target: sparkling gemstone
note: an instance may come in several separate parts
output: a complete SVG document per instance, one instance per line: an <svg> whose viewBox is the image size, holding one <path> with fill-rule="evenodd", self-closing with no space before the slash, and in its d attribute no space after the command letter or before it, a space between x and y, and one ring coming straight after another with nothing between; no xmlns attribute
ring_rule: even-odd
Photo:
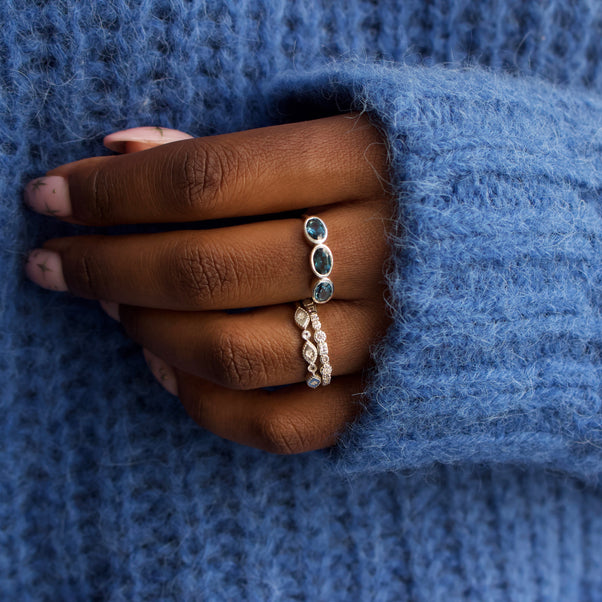
<svg viewBox="0 0 602 602"><path fill-rule="evenodd" d="M332 269L333 263L333 258L331 250L326 245L318 245L312 252L311 258L313 271L317 276L324 277L329 275Z"/></svg>
<svg viewBox="0 0 602 602"><path fill-rule="evenodd" d="M325 225L323 221L319 218L315 217L311 217L306 221L305 226L306 233L308 237L311 241L315 243L319 243L323 242L326 238L327 234L327 230Z"/></svg>
<svg viewBox="0 0 602 602"><path fill-rule="evenodd" d="M294 318L295 318L295 321L300 328L305 329L309 322L310 318L308 312L299 306L296 310Z"/></svg>
<svg viewBox="0 0 602 602"><path fill-rule="evenodd" d="M329 279L325 278L319 281L315 286L313 292L313 299L318 303L324 303L328 301L332 298L334 292L333 283Z"/></svg>
<svg viewBox="0 0 602 602"><path fill-rule="evenodd" d="M311 342L307 341L303 347L302 354L305 360L310 363L314 363L318 356L317 348Z"/></svg>
<svg viewBox="0 0 602 602"><path fill-rule="evenodd" d="M321 379L317 375L313 375L306 380L307 385L312 388L317 388L321 383Z"/></svg>
<svg viewBox="0 0 602 602"><path fill-rule="evenodd" d="M315 334L315 340L319 342L324 342L326 339L326 335L324 331L320 331Z"/></svg>

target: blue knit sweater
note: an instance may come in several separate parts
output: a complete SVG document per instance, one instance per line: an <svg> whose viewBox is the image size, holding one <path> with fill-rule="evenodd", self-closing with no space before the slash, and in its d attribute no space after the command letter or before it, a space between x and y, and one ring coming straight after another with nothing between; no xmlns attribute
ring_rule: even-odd
<svg viewBox="0 0 602 602"><path fill-rule="evenodd" d="M536 3L516 0L350 3L265 1L234 3L213 0L89 3L29 1L1 6L0 158L1 306L0 597L7 600L576 600L602 600L602 406L602 6L585 0ZM149 375L138 349L94 303L38 289L23 279L22 260L27 250L52 237L90 231L31 214L20 205L23 183L53 166L102 151L101 135L132 125L159 125L205 135L352 110L366 110L388 141L397 216L386 273L394 324L374 351L375 367L368 376L366 409L331 451L280 458L227 442L199 429Z"/></svg>

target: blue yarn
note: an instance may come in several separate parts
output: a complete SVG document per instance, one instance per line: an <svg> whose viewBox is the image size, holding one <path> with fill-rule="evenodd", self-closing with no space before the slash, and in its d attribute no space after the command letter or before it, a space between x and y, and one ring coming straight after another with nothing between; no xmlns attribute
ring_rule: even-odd
<svg viewBox="0 0 602 602"><path fill-rule="evenodd" d="M602 98L554 87L533 78L516 78L475 69L376 67L371 65L284 79L281 87L294 89L295 104L303 105L334 90L338 106L349 97L353 108L373 113L388 139L399 226L393 238L393 265L388 278L394 324L375 356L377 366L367 390L370 403L338 448L343 471L420 468L434 463L489 462L556 469L595 481L602 470L602 408L601 399L602 303L596 293L602 278L602 216ZM284 107L292 103L282 91Z"/></svg>
<svg viewBox="0 0 602 602"><path fill-rule="evenodd" d="M4 600L517 600L602 600L602 498L599 481L602 463L600 254L602 167L602 6L589 0L534 2L516 0L289 2L285 0L172 2L165 0L96 2L9 0L0 6L0 172L1 350L0 441L0 597ZM365 110L387 137L398 215L387 276L394 324L373 353L377 365L367 377L367 408L331 451L280 458L230 443L199 429L151 377L138 349L94 303L37 289L22 277L25 252L49 238L96 230L72 227L27 211L20 202L24 182L56 165L103 152L101 136L127 126L158 125L208 135L350 110Z"/></svg>

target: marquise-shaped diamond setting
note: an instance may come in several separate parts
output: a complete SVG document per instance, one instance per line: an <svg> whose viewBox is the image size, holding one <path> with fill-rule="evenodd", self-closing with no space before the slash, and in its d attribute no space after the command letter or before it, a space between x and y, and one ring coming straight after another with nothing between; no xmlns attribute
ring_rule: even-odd
<svg viewBox="0 0 602 602"><path fill-rule="evenodd" d="M301 329L305 329L308 325L310 321L310 317L307 311L301 307L297 307L294 317L296 323Z"/></svg>
<svg viewBox="0 0 602 602"><path fill-rule="evenodd" d="M317 348L314 344L309 341L306 341L303 347L302 353L303 357L309 364L314 364L318 357L318 352Z"/></svg>

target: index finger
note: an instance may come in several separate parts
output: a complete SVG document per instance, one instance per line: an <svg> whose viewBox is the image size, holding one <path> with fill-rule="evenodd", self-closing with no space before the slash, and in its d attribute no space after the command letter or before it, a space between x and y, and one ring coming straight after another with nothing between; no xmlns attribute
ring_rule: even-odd
<svg viewBox="0 0 602 602"><path fill-rule="evenodd" d="M27 185L26 191L32 207L70 221L99 226L133 223L179 222L273 213L351 200L360 200L383 196L386 150L378 131L364 115L348 114L321 119L169 143L141 152L119 156L90 158L56 168L48 173L52 177L52 186L40 185L40 178ZM59 210L53 209L52 203L62 203Z"/></svg>

